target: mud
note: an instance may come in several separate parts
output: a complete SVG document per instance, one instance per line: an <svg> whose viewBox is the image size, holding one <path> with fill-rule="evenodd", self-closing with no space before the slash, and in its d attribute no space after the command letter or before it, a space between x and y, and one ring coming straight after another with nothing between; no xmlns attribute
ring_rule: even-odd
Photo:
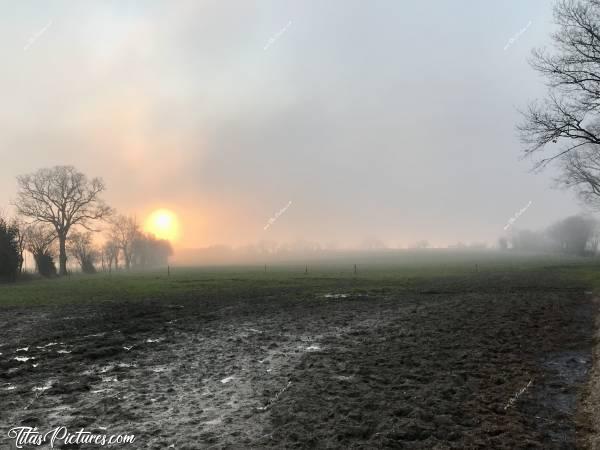
<svg viewBox="0 0 600 450"><path fill-rule="evenodd" d="M10 445L6 437L9 428L26 424L44 430L63 425L73 430L85 427L87 431L136 434L135 448L409 448L432 449L461 448L575 448L578 436L591 430L578 418L579 405L592 361L595 305L584 293L584 287L562 281L548 272L486 275L412 282L382 289L374 282L357 293L344 285L327 293L308 282L302 289L271 286L211 297L195 291L176 299L146 299L136 302L97 305L0 309L3 326L0 331L0 444Z"/></svg>

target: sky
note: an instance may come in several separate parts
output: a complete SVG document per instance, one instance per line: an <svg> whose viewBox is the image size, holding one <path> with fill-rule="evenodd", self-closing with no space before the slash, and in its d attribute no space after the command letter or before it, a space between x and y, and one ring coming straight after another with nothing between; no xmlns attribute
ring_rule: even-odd
<svg viewBox="0 0 600 450"><path fill-rule="evenodd" d="M220 244L239 246L263 240L290 241L301 239L350 247L368 239L378 239L391 247L406 246L423 239L440 246L459 242L495 242L510 219L529 204L512 226L538 229L582 209L573 192L554 189L555 168L532 174L533 160L521 160L522 148L515 129L526 103L545 94L544 81L527 63L532 48L549 45L553 25L552 2L546 0L364 1L355 0L251 1L60 1L0 0L0 208L9 209L16 192L16 176L54 165L73 165L91 177L102 176L107 186L104 199L122 213L144 219L158 208L168 208L178 217L181 232L176 247L191 248Z"/></svg>

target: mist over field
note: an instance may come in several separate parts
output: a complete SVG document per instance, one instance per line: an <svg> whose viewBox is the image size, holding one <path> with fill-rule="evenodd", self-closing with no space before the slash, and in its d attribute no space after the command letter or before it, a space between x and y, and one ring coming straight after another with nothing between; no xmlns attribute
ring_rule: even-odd
<svg viewBox="0 0 600 450"><path fill-rule="evenodd" d="M372 4L354 1L295 2L177 1L177 8L166 2L1 2L0 54L6 63L0 74L0 94L6 107L0 110L0 205L9 210L16 189L15 176L49 165L73 165L87 174L105 179L107 203L143 222L156 208L167 208L176 214L182 229L175 250L188 250L218 245L240 247L268 240L288 245L301 241L317 242L324 247L360 248L375 240L391 248L411 246L424 239L434 246L479 243L494 244L509 219L531 201L532 205L515 226L538 229L582 209L571 193L552 189L555 168L534 176L531 160L520 161L522 149L514 130L519 108L544 93L543 83L526 61L532 47L544 45L554 28L550 1L486 3L463 1L449 3L387 2ZM291 201L289 208L266 230L265 225Z"/></svg>

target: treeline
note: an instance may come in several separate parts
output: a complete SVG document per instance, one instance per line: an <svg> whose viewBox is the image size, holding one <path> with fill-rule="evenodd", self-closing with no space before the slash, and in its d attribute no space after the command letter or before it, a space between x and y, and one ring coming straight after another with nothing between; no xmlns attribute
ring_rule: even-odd
<svg viewBox="0 0 600 450"><path fill-rule="evenodd" d="M116 215L110 222L110 227L107 233L105 243L99 250L96 258L103 270L111 272L113 270L137 268L141 269L164 266L168 265L168 258L174 253L169 240L158 239L150 233L142 233L135 217L130 216Z"/></svg>
<svg viewBox="0 0 600 450"><path fill-rule="evenodd" d="M505 236L500 237L498 241L499 248L504 250L513 249L519 251L546 252L554 252L582 256L593 256L597 254L600 240L600 223L593 216L580 214L568 217L555 223L543 230L536 231L524 229L513 229Z"/></svg>
<svg viewBox="0 0 600 450"><path fill-rule="evenodd" d="M25 252L32 253L36 269L41 276L50 277L67 274L67 259L72 258L84 273L136 268L147 268L167 265L173 251L169 241L157 239L153 235L142 232L135 218L118 214L103 202L99 195L106 189L99 178L90 179L71 166L58 166L48 169L42 169L32 174L17 177L18 188L17 199L14 204L18 215L12 218L0 216L0 281L15 281L23 274ZM104 242L101 246L96 242Z"/></svg>

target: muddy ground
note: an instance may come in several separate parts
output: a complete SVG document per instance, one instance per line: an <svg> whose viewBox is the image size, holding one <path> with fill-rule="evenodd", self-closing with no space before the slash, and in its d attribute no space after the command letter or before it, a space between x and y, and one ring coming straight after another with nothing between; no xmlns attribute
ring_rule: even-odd
<svg viewBox="0 0 600 450"><path fill-rule="evenodd" d="M118 448L185 449L216 448L395 448L443 449L452 448L583 448L591 428L589 416L580 407L591 362L596 307L585 287L546 270L487 274L396 283L342 282L324 288L317 278L307 278L303 285L274 284L208 295L196 291L173 298L96 305L0 309L0 448L12 448L7 435L9 428L26 424L46 431L59 425L107 434L135 433L136 443Z"/></svg>

